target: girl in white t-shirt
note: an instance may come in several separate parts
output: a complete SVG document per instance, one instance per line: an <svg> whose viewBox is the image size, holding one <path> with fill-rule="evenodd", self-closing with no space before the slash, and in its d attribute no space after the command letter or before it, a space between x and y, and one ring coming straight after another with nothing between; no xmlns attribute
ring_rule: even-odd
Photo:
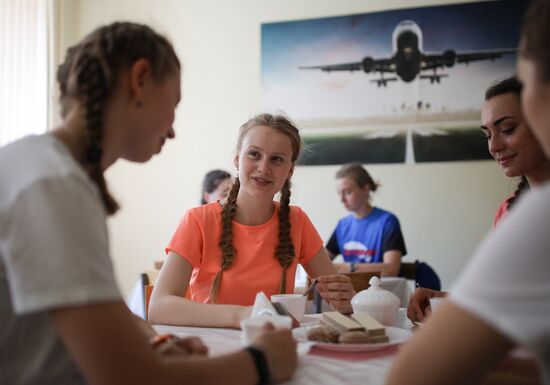
<svg viewBox="0 0 550 385"><path fill-rule="evenodd" d="M289 331L269 328L246 349L210 359L205 356L206 348L197 338L181 339L167 335L159 336L135 318L124 304L116 283L109 255L106 216L116 212L119 206L109 193L102 174L119 158L143 163L160 152L165 140L174 138L173 122L175 109L180 99L180 63L170 43L147 26L127 22L111 24L97 29L71 48L58 71L64 122L47 135L26 138L0 149L0 334L0 384L220 384L246 384L276 382L288 379L296 368L295 344Z"/></svg>

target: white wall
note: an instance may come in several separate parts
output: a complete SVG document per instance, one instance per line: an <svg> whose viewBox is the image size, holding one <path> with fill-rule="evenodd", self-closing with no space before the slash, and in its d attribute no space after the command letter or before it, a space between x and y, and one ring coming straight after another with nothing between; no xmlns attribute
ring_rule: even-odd
<svg viewBox="0 0 550 385"><path fill-rule="evenodd" d="M184 64L183 99L178 111L175 126L178 138L166 145L162 154L145 165L134 165L120 160L107 174L110 186L123 208L110 222L112 252L121 288L127 293L141 271L150 268L154 260L163 259L163 250L185 209L198 204L201 177L211 168L222 167L232 170L231 160L238 127L250 116L260 111L260 23L265 22L339 15L423 5L452 3L448 0L423 1L289 0L268 1L258 0L138 0L80 0L70 7L73 17L69 21L77 26L75 34L61 40L70 43L75 42L98 25L118 19L146 22L167 35L173 42ZM514 189L514 182L507 180L494 162L458 162L415 165L372 165L367 168L383 186L374 197L374 204L394 212L400 218L409 253L405 260L421 259L430 262L440 274L445 288L449 287L470 256L475 246L491 226L493 215L501 199ZM328 238L338 218L346 214L335 194L333 176L338 166L298 167L294 177L293 203L302 206L310 216L324 238ZM62 7L67 0L59 0Z"/></svg>

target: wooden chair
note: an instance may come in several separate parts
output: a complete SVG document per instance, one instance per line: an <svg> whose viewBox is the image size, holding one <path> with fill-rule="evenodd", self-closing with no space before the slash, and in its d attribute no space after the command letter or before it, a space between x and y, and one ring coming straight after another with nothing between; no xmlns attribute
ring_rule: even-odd
<svg viewBox="0 0 550 385"><path fill-rule="evenodd" d="M347 276L351 279L352 286L358 294L358 292L369 288L370 284L369 283L370 279L374 276L380 278L381 272L377 271L378 272L358 272L343 274Z"/></svg>
<svg viewBox="0 0 550 385"><path fill-rule="evenodd" d="M411 280L416 280L417 267L417 263L416 261L411 263L403 262L401 264L400 270L398 276L401 277Z"/></svg>
<svg viewBox="0 0 550 385"><path fill-rule="evenodd" d="M152 293L154 286L155 285L146 285L144 288L144 294L145 306L145 310L146 320L148 320L148 314L149 304Z"/></svg>
<svg viewBox="0 0 550 385"><path fill-rule="evenodd" d="M141 283L143 294L142 298L144 302L143 301L145 312L145 319L148 320L148 309L152 291L159 272L158 270L150 270L141 274Z"/></svg>

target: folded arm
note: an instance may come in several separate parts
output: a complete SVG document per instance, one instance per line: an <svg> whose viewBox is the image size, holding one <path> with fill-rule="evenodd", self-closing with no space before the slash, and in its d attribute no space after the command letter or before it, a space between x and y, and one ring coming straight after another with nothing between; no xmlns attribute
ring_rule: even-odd
<svg viewBox="0 0 550 385"><path fill-rule="evenodd" d="M92 385L107 384L133 385L141 383L162 384L218 384L220 378L224 378L225 383L240 384L254 384L259 380L252 360L246 352L242 351L232 354L209 359L202 355L172 355L166 356L155 354L142 330L122 301L111 303L80 306L52 311L53 322L65 346L83 373L88 383Z"/></svg>
<svg viewBox="0 0 550 385"><path fill-rule="evenodd" d="M359 263L355 264L355 272L381 272L381 276L398 276L401 262L402 253L398 250L387 250L383 255L383 263ZM339 273L351 273L351 264L347 263L336 264Z"/></svg>
<svg viewBox="0 0 550 385"><path fill-rule="evenodd" d="M252 308L236 305L214 304L201 303L189 300L184 297L187 290L193 269L190 263L175 252L170 251L156 281L149 305L149 322L153 324L164 324L209 327L227 327L240 328L240 320L249 316Z"/></svg>

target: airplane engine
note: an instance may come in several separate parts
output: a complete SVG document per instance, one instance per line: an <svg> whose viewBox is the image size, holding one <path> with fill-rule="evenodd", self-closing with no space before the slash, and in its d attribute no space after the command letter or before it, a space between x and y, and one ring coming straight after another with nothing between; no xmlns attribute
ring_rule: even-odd
<svg viewBox="0 0 550 385"><path fill-rule="evenodd" d="M362 62L362 66L365 73L369 73L370 72L374 69L375 63L374 59L373 59L370 57L365 57Z"/></svg>
<svg viewBox="0 0 550 385"><path fill-rule="evenodd" d="M456 62L456 58L457 56L455 51L450 49L445 51L444 51L442 57L443 55L443 62L446 67L453 67Z"/></svg>

